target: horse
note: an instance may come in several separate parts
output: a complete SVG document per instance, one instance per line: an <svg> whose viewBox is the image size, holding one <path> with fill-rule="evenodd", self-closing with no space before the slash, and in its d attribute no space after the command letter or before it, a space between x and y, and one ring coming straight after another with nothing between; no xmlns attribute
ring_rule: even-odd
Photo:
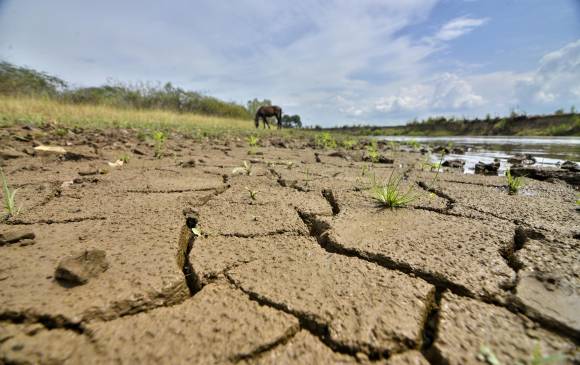
<svg viewBox="0 0 580 365"><path fill-rule="evenodd" d="M264 128L265 129L267 125L269 129L270 127L269 123L267 119L269 117L275 117L277 121L278 129L281 129L282 125L281 121L282 115L282 109L278 106L273 106L263 106L259 107L256 113L255 118L255 127L259 129L259 119L261 118L263 122Z"/></svg>

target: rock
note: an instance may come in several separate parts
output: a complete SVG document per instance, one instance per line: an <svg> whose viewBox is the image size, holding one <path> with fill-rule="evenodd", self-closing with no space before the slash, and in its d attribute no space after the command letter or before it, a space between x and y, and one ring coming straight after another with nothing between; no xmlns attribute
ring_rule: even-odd
<svg viewBox="0 0 580 365"><path fill-rule="evenodd" d="M124 163L123 160L117 160L114 162L107 162L109 167L118 167L123 166Z"/></svg>
<svg viewBox="0 0 580 365"><path fill-rule="evenodd" d="M314 154L315 156L315 160L317 163L321 163L321 160L319 155L316 151Z"/></svg>
<svg viewBox="0 0 580 365"><path fill-rule="evenodd" d="M106 258L106 252L102 250L87 250L75 253L61 260L55 272L55 278L60 282L64 284L73 286L86 284L89 279L97 276L108 269L109 264Z"/></svg>
<svg viewBox="0 0 580 365"><path fill-rule="evenodd" d="M145 155L145 151L144 153L141 149L137 148L135 148L131 151L135 154L138 155Z"/></svg>
<svg viewBox="0 0 580 365"><path fill-rule="evenodd" d="M389 158L381 154L373 161L373 157L372 159L366 152L363 156L362 160L368 162L373 162L385 164L392 164L394 163L394 159Z"/></svg>
<svg viewBox="0 0 580 365"><path fill-rule="evenodd" d="M0 160L4 160L13 159L24 157L26 156L24 153L17 151L11 148L4 148L0 149Z"/></svg>
<svg viewBox="0 0 580 365"><path fill-rule="evenodd" d="M567 160L569 161L566 161L560 165L560 168L563 169L576 172L580 172L580 167L577 163Z"/></svg>
<svg viewBox="0 0 580 365"><path fill-rule="evenodd" d="M77 173L81 176L89 176L94 175L105 174L104 170L98 169L91 169L89 170L80 171Z"/></svg>
<svg viewBox="0 0 580 365"><path fill-rule="evenodd" d="M22 240L31 239L35 239L35 234L32 230L25 228L19 228L0 233L0 245L10 244L12 243L16 243Z"/></svg>
<svg viewBox="0 0 580 365"><path fill-rule="evenodd" d="M284 148L288 148L287 144L285 143L283 139L279 138L271 138L269 141L271 146L275 147Z"/></svg>
<svg viewBox="0 0 580 365"><path fill-rule="evenodd" d="M457 168L463 168L465 164L465 161L460 159L456 159L452 160L447 160L442 163L443 168L444 167Z"/></svg>
<svg viewBox="0 0 580 365"><path fill-rule="evenodd" d="M338 150L340 151L335 151L328 154L329 157L337 157L342 158L348 161L352 159L351 158L345 151L342 151Z"/></svg>
<svg viewBox="0 0 580 365"><path fill-rule="evenodd" d="M462 147L456 146L458 147L453 147L450 152L453 154L465 154L465 149Z"/></svg>
<svg viewBox="0 0 580 365"><path fill-rule="evenodd" d="M432 149L433 154L434 153L440 153L449 154L451 151L448 147L444 146L437 146Z"/></svg>
<svg viewBox="0 0 580 365"><path fill-rule="evenodd" d="M566 182L574 186L580 186L580 171L576 171L563 169L543 167L542 168L536 167L514 167L509 170L513 176L521 176L533 179L542 181L547 180L558 179Z"/></svg>
<svg viewBox="0 0 580 365"><path fill-rule="evenodd" d="M66 161L72 161L89 160L93 160L97 158L97 156L90 155L73 152L67 152L61 157Z"/></svg>
<svg viewBox="0 0 580 365"><path fill-rule="evenodd" d="M524 154L518 153L508 159L508 163L515 165L532 165L536 163L536 159L530 154Z"/></svg>
<svg viewBox="0 0 580 365"><path fill-rule="evenodd" d="M494 159L494 162L487 164L483 162L478 162L475 166L475 174L492 175L497 175L500 165L500 163L498 159Z"/></svg>
<svg viewBox="0 0 580 365"><path fill-rule="evenodd" d="M63 155L67 153L67 152L63 147L57 146L51 146L39 145L41 146L34 147L35 152L40 155Z"/></svg>
<svg viewBox="0 0 580 365"><path fill-rule="evenodd" d="M420 153L423 155L427 154L431 151L427 148L423 147L420 149Z"/></svg>
<svg viewBox="0 0 580 365"><path fill-rule="evenodd" d="M196 162L195 159L191 159L187 161L183 161L178 165L181 166L183 168L192 168L196 166Z"/></svg>

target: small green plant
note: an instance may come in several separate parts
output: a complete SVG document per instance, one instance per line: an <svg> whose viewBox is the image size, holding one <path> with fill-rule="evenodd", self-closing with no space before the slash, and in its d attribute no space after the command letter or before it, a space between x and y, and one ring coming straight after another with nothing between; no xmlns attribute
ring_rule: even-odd
<svg viewBox="0 0 580 365"><path fill-rule="evenodd" d="M253 135L250 135L247 139L249 146L248 155L255 155L257 146L258 146L259 138Z"/></svg>
<svg viewBox="0 0 580 365"><path fill-rule="evenodd" d="M308 182L311 181L311 174L308 168L306 167L304 174L305 174L305 184L308 185Z"/></svg>
<svg viewBox="0 0 580 365"><path fill-rule="evenodd" d="M0 167L0 176L2 180L2 188L4 200L4 208L7 213L7 218L13 217L19 214L21 207L16 208L15 196L18 189L12 190L9 188L6 177L4 174L2 169Z"/></svg>
<svg viewBox="0 0 580 365"><path fill-rule="evenodd" d="M354 147L357 143L357 141L353 139L344 139L343 141L342 139L341 145L346 149L353 149Z"/></svg>
<svg viewBox="0 0 580 365"><path fill-rule="evenodd" d="M337 143L336 141L329 132L323 132L321 133L316 135L315 140L315 144L317 148L326 149L330 149L335 148L337 147Z"/></svg>
<svg viewBox="0 0 580 365"><path fill-rule="evenodd" d="M248 161L243 161L242 166L234 168L231 172L235 175L241 174L245 175L250 176L252 172L252 167L251 163L247 162Z"/></svg>
<svg viewBox="0 0 580 365"><path fill-rule="evenodd" d="M380 154L379 153L377 144L376 140L372 140L370 145L368 146L367 147L367 154L372 163L375 163L379 161Z"/></svg>
<svg viewBox="0 0 580 365"><path fill-rule="evenodd" d="M508 193L511 195L517 194L520 188L524 186L524 182L523 177L513 177L509 168L506 171L506 177L508 188Z"/></svg>
<svg viewBox="0 0 580 365"><path fill-rule="evenodd" d="M420 197L420 195L415 192L412 185L404 192L401 185L403 177L404 176L395 174L395 170L394 169L386 183L381 184L376 182L375 176L373 176L371 183L372 196L379 206L393 209L406 206Z"/></svg>
<svg viewBox="0 0 580 365"><path fill-rule="evenodd" d="M154 151L154 155L157 159L162 157L165 146L166 138L167 138L166 134L162 131L155 131L153 134L154 143L155 143Z"/></svg>
<svg viewBox="0 0 580 365"><path fill-rule="evenodd" d="M249 136L248 136L247 140L250 147L256 147L258 146L259 138L257 136L251 135Z"/></svg>
<svg viewBox="0 0 580 365"><path fill-rule="evenodd" d="M489 347L485 346L482 345L477 356L477 359L489 365L501 365L499 361L493 352Z"/></svg>
<svg viewBox="0 0 580 365"><path fill-rule="evenodd" d="M409 146L415 150L418 150L420 148L420 144L415 140L412 140L408 142Z"/></svg>
<svg viewBox="0 0 580 365"><path fill-rule="evenodd" d="M123 154L118 160L122 161L124 163L122 164L127 164L129 162L130 158L128 154Z"/></svg>
<svg viewBox="0 0 580 365"><path fill-rule="evenodd" d="M258 198L257 197L258 191L249 189L250 188L246 187L245 188L248 192L251 200L254 201Z"/></svg>

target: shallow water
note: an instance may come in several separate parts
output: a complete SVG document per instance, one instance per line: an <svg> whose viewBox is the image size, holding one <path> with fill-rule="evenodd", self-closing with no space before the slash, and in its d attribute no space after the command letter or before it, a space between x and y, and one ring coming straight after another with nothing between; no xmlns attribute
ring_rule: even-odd
<svg viewBox="0 0 580 365"><path fill-rule="evenodd" d="M445 146L450 143L454 146L465 147L466 151L463 155L450 154L445 156L444 160L455 159L462 159L466 161L464 173L474 173L475 164L480 161L487 163L493 162L494 158L498 158L501 164L499 173L503 174L509 166L507 159L518 153L529 154L533 155L537 161L535 165L544 166L555 166L567 160L580 162L580 137L533 137L499 136L466 136L432 137L386 136L380 136L379 139L403 143L415 141L423 145L435 146L440 145ZM430 156L432 162L440 161L440 155L434 155Z"/></svg>

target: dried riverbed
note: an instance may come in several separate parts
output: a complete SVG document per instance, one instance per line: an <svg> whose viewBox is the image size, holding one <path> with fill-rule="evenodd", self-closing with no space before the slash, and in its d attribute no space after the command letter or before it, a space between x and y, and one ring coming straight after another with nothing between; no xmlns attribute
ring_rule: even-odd
<svg viewBox="0 0 580 365"><path fill-rule="evenodd" d="M0 224L0 363L303 364L337 363L434 364L481 364L486 347L504 364L529 363L538 345L544 355L559 353L565 363L579 363L580 321L580 216L575 205L577 191L567 183L529 180L519 195L508 195L504 177L467 175L445 170L434 183L434 172L420 170L421 154L382 151L394 164L377 164L371 169L378 177L387 177L394 169L405 176L404 184L422 195L408 207L394 210L378 208L370 197L368 162L361 162L363 150L344 152L314 149L303 141L266 140L249 155L247 142L235 139L212 141L169 136L160 159L154 158L154 144L139 140L137 132L118 130L96 132L12 127L0 129L0 162L11 186L18 188L17 203L24 205L20 214ZM38 144L64 146L66 153L33 151ZM108 166L125 154L130 160L121 166ZM250 168L240 168L245 160Z"/></svg>

